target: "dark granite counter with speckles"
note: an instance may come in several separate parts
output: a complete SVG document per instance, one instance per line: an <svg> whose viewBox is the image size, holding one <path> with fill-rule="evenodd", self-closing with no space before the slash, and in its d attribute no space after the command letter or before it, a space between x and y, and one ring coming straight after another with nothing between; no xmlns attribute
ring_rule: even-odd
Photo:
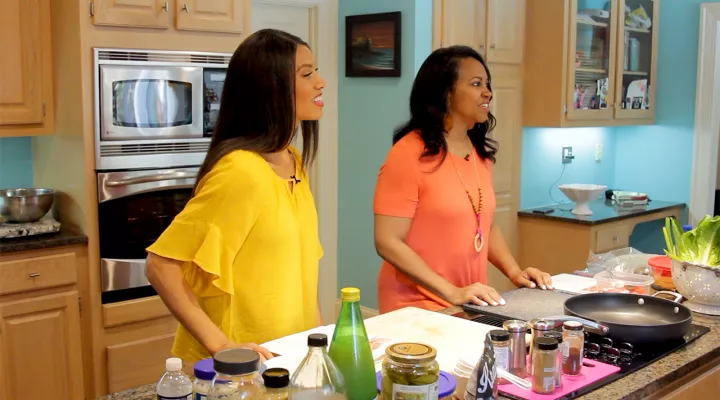
<svg viewBox="0 0 720 400"><path fill-rule="evenodd" d="M16 238L0 239L0 254L6 254L4 253L42 249L64 246L82 244L87 244L88 240L87 236L81 233L65 228L60 228L60 231L56 233L43 234Z"/></svg>
<svg viewBox="0 0 720 400"><path fill-rule="evenodd" d="M682 209L686 207L685 203L670 202L654 200L649 203L646 207L640 208L635 208L631 210L614 207L611 201L603 199L599 199L590 203L590 207L594 215L586 216L581 216L570 213L574 207L574 203L561 204L522 210L518 211L518 216L526 218L534 218L587 225L593 225L607 223L619 220L631 218L673 209ZM545 210L552 208L553 212L549 214L538 213L532 212L535 210Z"/></svg>
<svg viewBox="0 0 720 400"><path fill-rule="evenodd" d="M685 347L661 359L638 371L579 398L585 400L642 399L662 389L681 377L691 373L703 365L720 358L720 318L693 314L693 323L711 328L709 332ZM561 293L536 289L519 289L502 295L507 302L507 306L488 307L489 311L498 314L515 317L526 320L539 317L544 317L563 314L563 301L571 295ZM100 400L155 400L155 384L140 387L102 397ZM450 315L464 311L459 307L452 307L440 312Z"/></svg>

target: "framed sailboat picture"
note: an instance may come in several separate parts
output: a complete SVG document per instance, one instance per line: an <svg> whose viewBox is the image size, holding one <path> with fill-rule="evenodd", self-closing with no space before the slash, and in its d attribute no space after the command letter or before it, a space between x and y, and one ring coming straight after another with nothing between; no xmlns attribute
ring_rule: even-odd
<svg viewBox="0 0 720 400"><path fill-rule="evenodd" d="M384 13L346 16L346 77L401 77L401 12Z"/></svg>

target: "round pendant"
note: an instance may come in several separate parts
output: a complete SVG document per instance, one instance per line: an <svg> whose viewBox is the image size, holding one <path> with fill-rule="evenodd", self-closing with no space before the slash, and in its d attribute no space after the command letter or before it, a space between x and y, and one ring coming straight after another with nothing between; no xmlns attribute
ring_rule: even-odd
<svg viewBox="0 0 720 400"><path fill-rule="evenodd" d="M484 245L484 238L479 234L481 233L477 233L475 236L474 241L474 245L476 252L480 253Z"/></svg>

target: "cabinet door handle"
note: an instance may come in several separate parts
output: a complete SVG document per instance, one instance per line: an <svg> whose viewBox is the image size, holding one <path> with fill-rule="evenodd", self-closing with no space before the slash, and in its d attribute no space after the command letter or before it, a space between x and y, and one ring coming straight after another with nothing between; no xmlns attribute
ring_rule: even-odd
<svg viewBox="0 0 720 400"><path fill-rule="evenodd" d="M166 2L162 5L164 6L162 7L165 12L168 12L168 2Z"/></svg>
<svg viewBox="0 0 720 400"><path fill-rule="evenodd" d="M619 242L619 235L618 237L617 235L613 237L613 240L615 243Z"/></svg>
<svg viewBox="0 0 720 400"><path fill-rule="evenodd" d="M480 49L484 49L485 48L485 44L480 44L479 47Z"/></svg>
<svg viewBox="0 0 720 400"><path fill-rule="evenodd" d="M190 11L190 10L188 5L184 3L182 9L183 10L187 13L191 12Z"/></svg>
<svg viewBox="0 0 720 400"><path fill-rule="evenodd" d="M494 50L496 48L495 44L491 44L490 48Z"/></svg>
<svg viewBox="0 0 720 400"><path fill-rule="evenodd" d="M39 277L40 275L40 273L38 273L34 272L36 273L31 273L30 272L29 277L34 278Z"/></svg>

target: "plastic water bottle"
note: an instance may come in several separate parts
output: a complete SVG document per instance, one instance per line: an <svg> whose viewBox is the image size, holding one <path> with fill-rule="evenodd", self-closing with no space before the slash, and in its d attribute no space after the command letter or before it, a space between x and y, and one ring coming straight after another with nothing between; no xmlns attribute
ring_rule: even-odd
<svg viewBox="0 0 720 400"><path fill-rule="evenodd" d="M182 360L178 358L168 358L166 361L166 372L162 377L157 386L157 395L158 400L192 400L193 384L189 377L182 372Z"/></svg>

